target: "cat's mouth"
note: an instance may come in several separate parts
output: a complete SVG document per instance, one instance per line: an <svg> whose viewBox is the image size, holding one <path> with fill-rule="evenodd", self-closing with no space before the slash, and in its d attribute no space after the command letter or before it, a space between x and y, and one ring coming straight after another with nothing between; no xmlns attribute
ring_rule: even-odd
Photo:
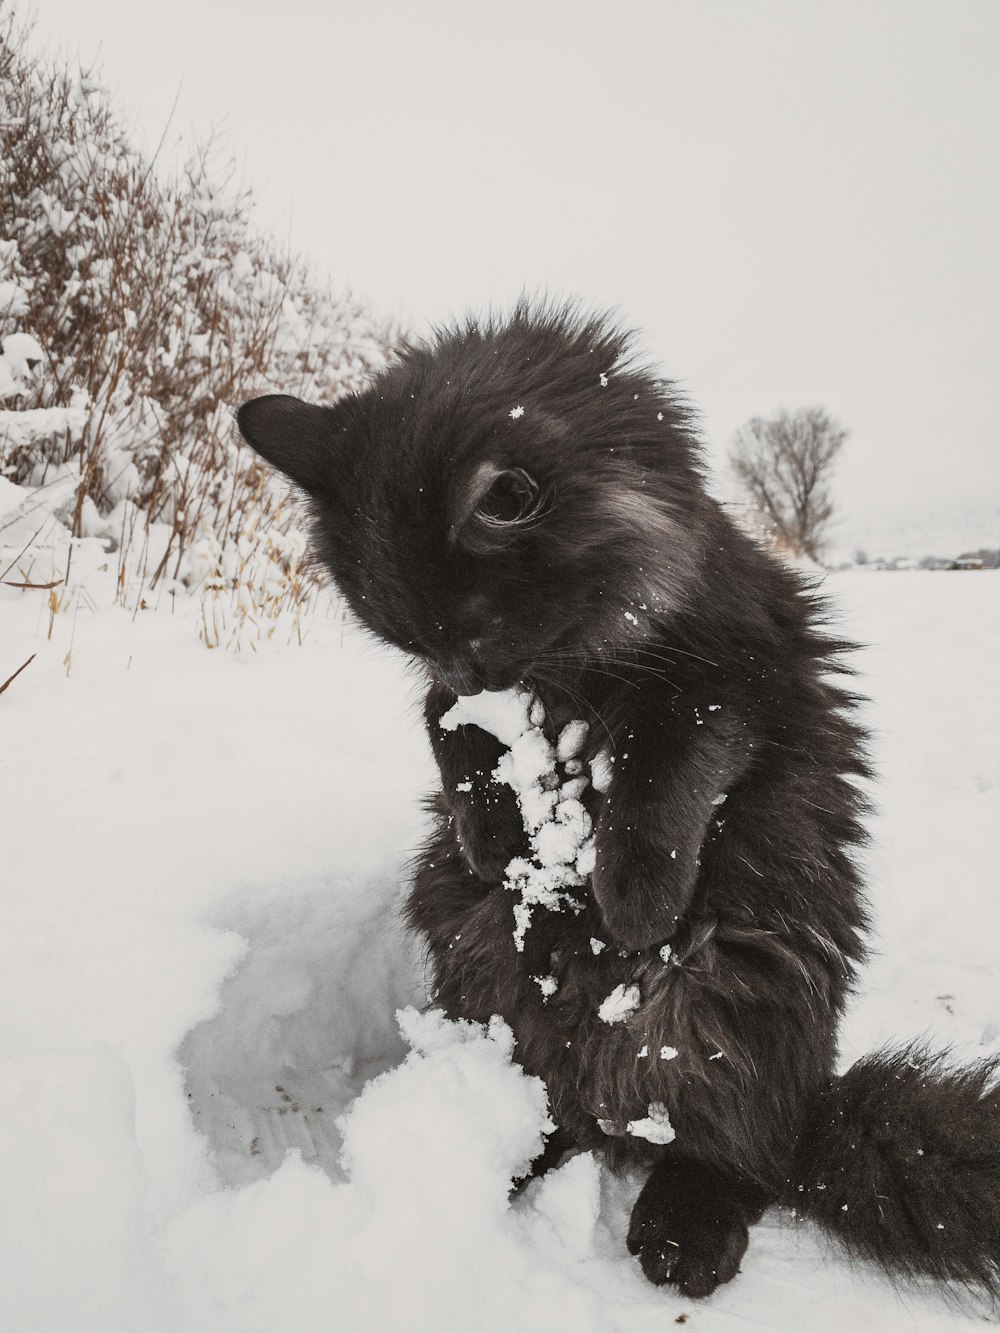
<svg viewBox="0 0 1000 1333"><path fill-rule="evenodd" d="M511 688L523 679L528 669L528 663L506 664L488 664L450 663L446 666L434 661L431 665L434 674L446 687L458 696L467 696L477 694L483 691L501 691Z"/></svg>

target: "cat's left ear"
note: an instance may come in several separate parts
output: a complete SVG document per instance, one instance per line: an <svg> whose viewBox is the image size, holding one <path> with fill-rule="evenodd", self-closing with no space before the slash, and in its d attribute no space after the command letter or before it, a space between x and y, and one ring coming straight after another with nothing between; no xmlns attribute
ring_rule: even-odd
<svg viewBox="0 0 1000 1333"><path fill-rule="evenodd" d="M237 423L242 436L255 451L312 495L336 488L335 460L337 443L334 427L336 409L309 404L289 395L268 395L245 402L237 411Z"/></svg>

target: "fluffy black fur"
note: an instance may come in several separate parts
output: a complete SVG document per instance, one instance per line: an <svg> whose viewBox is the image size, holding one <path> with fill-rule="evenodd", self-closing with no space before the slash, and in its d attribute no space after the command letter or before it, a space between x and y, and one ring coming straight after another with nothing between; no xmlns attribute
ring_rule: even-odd
<svg viewBox="0 0 1000 1333"><path fill-rule="evenodd" d="M312 496L317 547L359 619L380 637L425 660L430 678L425 717L442 776L435 830L417 863L408 916L430 945L438 1003L452 1016L481 1021L500 1013L514 1029L520 1063L545 1081L558 1130L545 1161L567 1145L605 1150L614 1165L641 1160L652 1168L633 1212L627 1243L649 1278L703 1296L737 1273L750 1226L769 1203L784 1202L822 1222L857 1253L894 1272L980 1284L996 1295L1000 1260L1000 1112L994 1067L960 1071L913 1050L872 1056L834 1078L836 1027L864 947L865 909L852 851L863 838L858 781L868 775L851 695L830 679L846 646L824 630L822 604L801 578L751 542L706 493L689 415L671 387L630 361L628 339L606 320L521 305L510 318L447 328L430 344L411 346L363 392L323 408L278 395L248 402L238 416L246 440ZM505 865L525 844L513 793L492 779L501 746L475 726L444 733L437 722L460 694L522 681L541 695L553 735L572 717L590 722L588 759L606 747L616 756L609 792L587 794L596 830L597 865L578 912L536 912L522 953L513 944L515 895L502 884ZM666 1105L677 1139L661 1147L623 1133L654 1101ZM596 1010L620 982L639 984L642 1004L623 1023L605 1024ZM559 981L547 1002L533 978L545 973Z"/></svg>

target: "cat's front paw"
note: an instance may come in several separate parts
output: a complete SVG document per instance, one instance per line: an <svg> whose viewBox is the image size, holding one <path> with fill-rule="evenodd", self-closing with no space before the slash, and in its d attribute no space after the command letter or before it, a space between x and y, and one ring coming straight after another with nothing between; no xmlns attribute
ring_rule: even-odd
<svg viewBox="0 0 1000 1333"><path fill-rule="evenodd" d="M498 883L502 881L507 867L511 860L526 852L526 839L516 804L510 809L507 802L495 801L486 804L484 810L471 803L454 810L454 832L463 856L472 871L485 883Z"/></svg>
<svg viewBox="0 0 1000 1333"><path fill-rule="evenodd" d="M690 899L690 892L669 860L649 852L642 854L634 847L628 854L604 852L598 838L596 863L592 878L592 891L608 932L620 947L629 951L643 951L659 945L673 936Z"/></svg>

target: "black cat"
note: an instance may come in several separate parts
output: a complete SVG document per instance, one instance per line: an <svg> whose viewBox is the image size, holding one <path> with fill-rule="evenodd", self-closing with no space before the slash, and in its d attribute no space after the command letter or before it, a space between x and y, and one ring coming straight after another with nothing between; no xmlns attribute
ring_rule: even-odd
<svg viewBox="0 0 1000 1333"><path fill-rule="evenodd" d="M523 1068L545 1080L557 1129L539 1167L576 1145L652 1166L633 1212L627 1243L649 1278L703 1297L737 1273L752 1223L775 1201L821 1221L857 1253L900 1275L928 1274L998 1292L1000 1267L1000 1105L996 1064L958 1070L916 1048L871 1056L834 1078L836 1027L864 948L865 912L852 850L862 841L860 780L868 775L851 694L830 679L846 646L823 630L823 607L801 578L750 541L707 494L689 416L670 386L629 361L628 339L606 321L522 304L510 318L445 329L432 344L410 346L362 392L323 408L278 395L251 400L238 413L243 437L311 496L317 549L359 619L380 638L425 661L431 680L425 716L442 777L435 831L418 862L408 912L433 956L437 1001L450 1016L483 1021L498 1013L513 1027ZM606 749L615 757L607 794L584 793L596 836L596 863L574 911L536 911L522 940L514 941L517 893L503 884L506 865L527 847L515 796L492 775L504 746L473 724L446 731L438 722L459 696L518 683L541 697L551 738L573 718L590 724L584 762ZM634 1006L611 1023L598 1012L616 986L633 987ZM669 1144L638 1136L653 1107L676 1134Z"/></svg>

